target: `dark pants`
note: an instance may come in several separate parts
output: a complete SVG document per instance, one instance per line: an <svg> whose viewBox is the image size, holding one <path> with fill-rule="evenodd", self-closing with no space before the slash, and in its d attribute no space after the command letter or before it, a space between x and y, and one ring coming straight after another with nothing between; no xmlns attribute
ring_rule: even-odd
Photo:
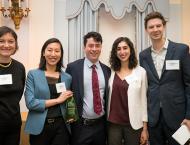
<svg viewBox="0 0 190 145"><path fill-rule="evenodd" d="M19 145L20 143L20 128L16 130L12 130L4 132L0 132L0 145Z"/></svg>
<svg viewBox="0 0 190 145"><path fill-rule="evenodd" d="M30 135L30 145L68 145L69 143L69 133L64 121L63 118L58 118L60 119L55 119L57 120L53 122L49 122L49 123L46 121L43 131L38 135Z"/></svg>
<svg viewBox="0 0 190 145"><path fill-rule="evenodd" d="M159 112L161 112L160 115L159 120L156 126L152 127L148 126L149 134L150 145L179 145L172 137L173 134L176 130L171 129L166 123L164 119L164 117L162 113L162 111Z"/></svg>
<svg viewBox="0 0 190 145"><path fill-rule="evenodd" d="M71 141L71 145L106 145L106 123L105 119L98 120L88 124L88 122L86 123L80 119L76 122L72 124L71 129L72 134Z"/></svg>
<svg viewBox="0 0 190 145"><path fill-rule="evenodd" d="M129 123L129 125L122 125L111 123L109 123L108 126L108 145L139 145L140 143L140 138L142 130L143 129L134 130Z"/></svg>

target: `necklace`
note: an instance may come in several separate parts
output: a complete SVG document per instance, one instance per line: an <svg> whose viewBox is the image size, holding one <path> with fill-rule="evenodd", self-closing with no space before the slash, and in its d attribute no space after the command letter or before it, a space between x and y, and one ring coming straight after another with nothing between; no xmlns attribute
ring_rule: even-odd
<svg viewBox="0 0 190 145"><path fill-rule="evenodd" d="M12 58L9 63L6 65L4 65L0 63L0 66L5 68L9 67L12 63Z"/></svg>

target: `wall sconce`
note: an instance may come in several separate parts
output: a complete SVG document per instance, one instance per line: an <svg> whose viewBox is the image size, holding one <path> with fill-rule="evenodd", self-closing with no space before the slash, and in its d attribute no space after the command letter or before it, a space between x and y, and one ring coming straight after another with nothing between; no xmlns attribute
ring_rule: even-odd
<svg viewBox="0 0 190 145"><path fill-rule="evenodd" d="M20 23L23 17L27 17L29 13L30 9L29 10L29 5L28 0L6 0L2 0L1 2L1 6L0 11L1 11L3 16L7 18L9 17L13 20L15 27L15 29L19 29L20 27ZM24 7L21 7L24 2L25 1L26 5L24 9ZM6 1L8 2L8 8L5 8Z"/></svg>

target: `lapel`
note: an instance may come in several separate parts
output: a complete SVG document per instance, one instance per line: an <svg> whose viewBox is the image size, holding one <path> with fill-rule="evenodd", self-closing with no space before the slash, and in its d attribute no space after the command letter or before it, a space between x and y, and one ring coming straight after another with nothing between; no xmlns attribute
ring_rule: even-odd
<svg viewBox="0 0 190 145"><path fill-rule="evenodd" d="M106 83L108 80L108 75L106 71L106 70L101 62L100 61L100 65L102 69L104 75L105 81ZM106 84L107 86L107 83Z"/></svg>
<svg viewBox="0 0 190 145"><path fill-rule="evenodd" d="M114 72L112 69L111 74L109 81L109 85L108 83L110 90L108 91L112 92L112 87L115 74L115 70Z"/></svg>
<svg viewBox="0 0 190 145"><path fill-rule="evenodd" d="M61 82L65 82L65 86L67 90L69 87L69 83L67 79L67 76L63 74L65 73L62 71L61 72Z"/></svg>
<svg viewBox="0 0 190 145"><path fill-rule="evenodd" d="M166 60L172 60L173 56L174 53L176 49L174 43L170 41L169 42L166 55L163 67L161 77L161 79L166 69Z"/></svg>
<svg viewBox="0 0 190 145"><path fill-rule="evenodd" d="M107 66L106 66L100 62L100 65L102 69L104 75L105 83L105 96L106 96L108 92L107 93L108 89L108 81L110 76L109 71L107 68Z"/></svg>
<svg viewBox="0 0 190 145"><path fill-rule="evenodd" d="M147 50L147 54L146 57L147 55L146 59L147 63L149 66L150 70L157 80L159 80L159 76L158 75L154 64L153 61L151 53L151 48L150 46Z"/></svg>
<svg viewBox="0 0 190 145"><path fill-rule="evenodd" d="M50 97L50 93L48 83L45 75L45 71L38 69L37 69L36 73L37 71L36 76L36 80L37 84L35 85L38 85L39 88L43 90L45 90L45 92L39 92L42 94L39 95L41 95L46 98L49 99ZM42 93L44 93L43 95Z"/></svg>
<svg viewBox="0 0 190 145"><path fill-rule="evenodd" d="M113 82L115 74L115 71L111 70L111 75L108 81L108 86L109 90L108 95L106 102L107 102L107 118L109 116L110 110L111 99L111 95L113 88Z"/></svg>
<svg viewBox="0 0 190 145"><path fill-rule="evenodd" d="M79 87L79 93L80 93L79 97L80 95L82 100L84 96L84 80L83 82L84 75L83 77L84 73L84 59L83 59L80 61L79 62L77 65L77 70L78 68L77 72L78 70L77 77L79 82L76 82L80 84Z"/></svg>

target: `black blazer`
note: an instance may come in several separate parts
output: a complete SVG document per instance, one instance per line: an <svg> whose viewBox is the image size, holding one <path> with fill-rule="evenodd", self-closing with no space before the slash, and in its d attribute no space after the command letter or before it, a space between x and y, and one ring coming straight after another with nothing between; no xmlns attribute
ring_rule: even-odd
<svg viewBox="0 0 190 145"><path fill-rule="evenodd" d="M148 98L148 121L150 126L155 126L159 119L160 109L160 101L162 104L162 109L164 118L168 126L173 129L177 129L180 125L184 118L190 119L190 61L189 48L187 45L173 42L169 41L168 49L167 52L162 72L161 77L159 78L152 59L151 53L151 49L150 47L141 52L139 57L140 59L140 65L145 68L147 72L148 82L148 90L147 94ZM179 60L180 70L166 70L166 63L165 65L166 60Z"/></svg>
<svg viewBox="0 0 190 145"><path fill-rule="evenodd" d="M83 106L84 88L83 83L84 85L83 81L84 75L83 77L84 65L84 59L79 59L67 65L66 72L70 74L72 77L71 89L74 93L74 97L76 102L79 115L80 118L82 116ZM105 103L106 103L104 108L107 109L107 104L106 102L108 94L108 80L110 76L111 72L110 68L109 67L105 65L100 62L100 64L102 68L105 80L105 96L104 94ZM106 112L106 110L105 109L105 114Z"/></svg>

